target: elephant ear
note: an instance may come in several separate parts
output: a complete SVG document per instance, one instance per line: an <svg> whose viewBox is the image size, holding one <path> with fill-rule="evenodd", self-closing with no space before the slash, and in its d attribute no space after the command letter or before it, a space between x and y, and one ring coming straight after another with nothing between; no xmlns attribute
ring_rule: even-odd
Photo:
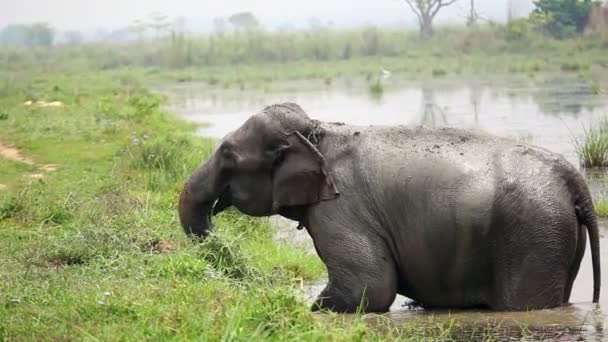
<svg viewBox="0 0 608 342"><path fill-rule="evenodd" d="M297 131L286 137L288 145L282 152L282 159L275 168L273 176L273 206L275 210L283 207L296 206L313 204L325 200L335 199L339 194L332 177L328 170L323 156L314 145Z"/></svg>

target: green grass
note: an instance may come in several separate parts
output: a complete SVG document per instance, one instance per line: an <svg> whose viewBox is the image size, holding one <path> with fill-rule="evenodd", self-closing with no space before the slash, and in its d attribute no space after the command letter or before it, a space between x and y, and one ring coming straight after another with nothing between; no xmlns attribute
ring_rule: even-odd
<svg viewBox="0 0 608 342"><path fill-rule="evenodd" d="M582 164L586 167L600 167L608 165L608 118L603 118L595 125L589 128L586 128L583 136L575 141L578 154Z"/></svg>
<svg viewBox="0 0 608 342"><path fill-rule="evenodd" d="M595 202L594 205L596 212L597 216L601 218L608 218L608 200L606 200L602 199Z"/></svg>
<svg viewBox="0 0 608 342"><path fill-rule="evenodd" d="M292 290L293 279L313 280L323 274L323 267L316 257L306 252L272 242L272 229L266 221L249 219L233 213L224 214L216 220L217 233L199 247L186 240L176 220L175 205L181 183L212 148L213 142L191 136L192 127L170 117L160 109L160 99L143 89L100 77L65 77L54 75L33 81L40 96L62 99L66 106L59 108L27 108L21 103L29 97L25 93L32 79L15 78L14 91L0 99L0 104L14 115L0 123L3 140L13 143L38 163L56 162L60 168L42 181L31 181L21 176L29 167L2 160L0 179L10 184L9 190L0 195L0 338L9 340L78 339L206 338L215 340L225 336L271 336L299 324L318 325Z"/></svg>
<svg viewBox="0 0 608 342"><path fill-rule="evenodd" d="M27 164L13 161L5 159L0 156L0 184L8 185L12 185L14 183L27 172L35 171L35 168Z"/></svg>
<svg viewBox="0 0 608 342"><path fill-rule="evenodd" d="M369 86L369 91L372 96L381 96L384 92L384 85L383 85L381 80L379 78L375 80L377 81L372 82Z"/></svg>
<svg viewBox="0 0 608 342"><path fill-rule="evenodd" d="M389 323L385 320L372 323L362 315L312 314L297 292L302 280L315 282L324 274L324 267L317 257L307 251L273 241L273 229L267 220L249 218L230 210L216 217L214 233L202 244L194 244L185 237L176 218L176 202L182 183L192 171L212 150L214 142L193 136L193 127L165 113L161 107L162 99L148 92L130 78L103 76L99 74L47 74L39 76L23 72L13 76L0 95L0 107L11 113L7 120L0 121L0 139L12 143L37 163L55 163L59 169L40 181L33 181L19 175L27 170L18 165L2 166L2 177L10 186L0 196L0 340L218 340L235 341L266 340L352 341L396 339L419 341L425 339L448 338L459 331L456 321ZM22 105L26 99L47 98L64 102L65 106L58 108L33 108ZM492 332L483 332L484 338L491 338Z"/></svg>
<svg viewBox="0 0 608 342"><path fill-rule="evenodd" d="M416 32L367 28L342 31L278 33L272 32L255 32L244 34L228 34L221 36L186 36L176 40L167 38L133 43L129 46L96 43L81 46L46 49L0 49L0 72L17 73L24 69L37 71L43 74L49 70L64 70L68 72L103 71L119 75L130 73L137 78L154 79L160 82L183 82L202 81L213 87L243 89L256 88L267 89L266 83L279 80L314 79L325 85L337 78L377 76L382 68L409 78L458 77L465 75L507 74L518 73L529 75L545 72L588 72L592 74L603 74L608 66L605 50L608 45L608 36L590 35L558 40L545 36L526 26L526 32L515 39L511 36L509 27L495 25L473 28L449 27L439 29L430 40L421 40ZM0 80L0 95L11 80ZM26 89L32 94L37 89Z"/></svg>

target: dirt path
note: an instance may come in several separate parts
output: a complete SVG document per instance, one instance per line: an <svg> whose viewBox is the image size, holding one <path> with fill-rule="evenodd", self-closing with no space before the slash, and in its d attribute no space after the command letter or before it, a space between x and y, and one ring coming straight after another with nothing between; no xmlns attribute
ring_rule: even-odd
<svg viewBox="0 0 608 342"><path fill-rule="evenodd" d="M30 165L34 165L34 162L28 158L24 157L19 150L13 147L7 146L0 142L0 157L13 161L24 163Z"/></svg>
<svg viewBox="0 0 608 342"><path fill-rule="evenodd" d="M56 171L58 166L54 164L36 164L33 160L29 158L24 156L18 149L7 145L0 142L0 158L6 159L12 161L25 164L36 167L37 171L33 173L26 173L25 176L34 179L44 179L47 173ZM8 185L0 183L0 191L8 190Z"/></svg>

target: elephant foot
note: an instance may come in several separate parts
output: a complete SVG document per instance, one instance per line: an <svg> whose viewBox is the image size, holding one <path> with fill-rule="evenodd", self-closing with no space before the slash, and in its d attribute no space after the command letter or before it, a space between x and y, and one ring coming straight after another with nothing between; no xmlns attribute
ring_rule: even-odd
<svg viewBox="0 0 608 342"><path fill-rule="evenodd" d="M409 310L423 309L426 307L422 303L415 300L409 300L411 301L406 301L402 306Z"/></svg>
<svg viewBox="0 0 608 342"><path fill-rule="evenodd" d="M364 308L365 300L354 298L356 297L346 291L342 291L336 288L332 288L328 284L312 305L311 309L313 312L325 310L343 313L350 313L357 312L359 308Z"/></svg>
<svg viewBox="0 0 608 342"><path fill-rule="evenodd" d="M332 287L329 283L318 297L312 307L312 311L328 310L334 312L347 313L362 312L360 313L379 312L388 312L396 294L395 292L387 291L385 289L363 288L344 288ZM382 293L381 297L378 293Z"/></svg>

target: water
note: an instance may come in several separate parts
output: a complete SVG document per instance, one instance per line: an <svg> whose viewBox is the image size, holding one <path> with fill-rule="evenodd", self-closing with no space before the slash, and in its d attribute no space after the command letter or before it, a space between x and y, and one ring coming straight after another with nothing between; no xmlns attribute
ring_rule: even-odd
<svg viewBox="0 0 608 342"><path fill-rule="evenodd" d="M220 138L241 125L248 117L268 104L289 101L299 103L311 117L323 121L336 121L360 125L408 125L445 126L478 129L542 146L562 154L574 165L579 165L574 140L601 118L608 113L608 98L603 95L594 95L589 85L580 79L561 75L547 75L533 79L509 77L470 80L445 79L421 81L410 81L393 78L385 81L385 92L380 96L371 96L364 82L356 80L341 80L329 86L313 81L272 84L272 91L240 90L218 90L203 84L185 84L159 87L171 100L170 109L192 121L208 124L199 129L201 135ZM415 310L402 306L408 299L398 296L389 314L381 316L396 325L413 320L443 320L454 318L471 328L462 332L467 337L477 327L500 326L508 340L522 331L521 326L528 327L534 339L551 339L572 340L577 338L604 340L604 323L608 327L608 286L603 288L599 309L590 303L592 295L592 270L588 247L571 295L572 304L561 308L528 312L509 312ZM295 231L296 224L284 219L275 219L280 228L277 238L315 251L311 240L305 231ZM595 199L608 197L608 178L605 171L584 171ZM608 285L608 220L600 226L603 283ZM312 301L323 288L324 283L306 285L302 292L305 299ZM374 315L368 315L371 324L379 318ZM601 89L607 89L608 82L603 81Z"/></svg>

